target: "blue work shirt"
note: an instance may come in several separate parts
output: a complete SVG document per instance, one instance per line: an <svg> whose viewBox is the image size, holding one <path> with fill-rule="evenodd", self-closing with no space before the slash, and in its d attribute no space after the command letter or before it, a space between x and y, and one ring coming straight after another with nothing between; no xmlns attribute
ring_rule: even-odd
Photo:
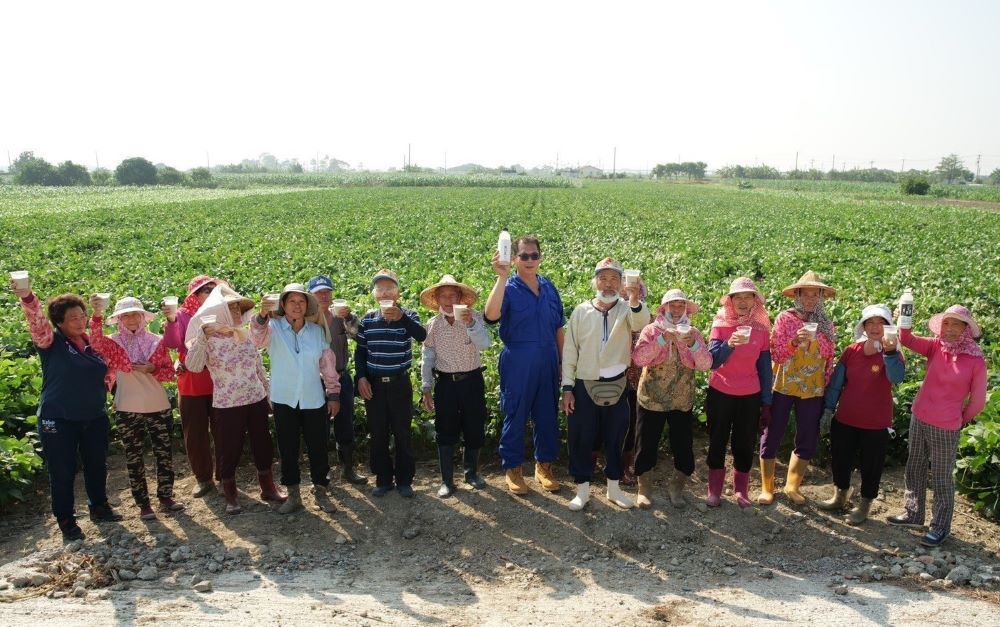
<svg viewBox="0 0 1000 627"><path fill-rule="evenodd" d="M297 334L284 317L269 319L270 333L269 343L267 347L270 357L271 372L270 383L270 398L272 402L302 409L315 409L325 406L327 401L320 369L320 361L324 351L330 348L321 327L308 320Z"/></svg>
<svg viewBox="0 0 1000 627"><path fill-rule="evenodd" d="M515 273L506 281L503 301L501 305L499 335L505 346L532 345L550 345L555 348L556 333L566 324L565 314L559 294L552 282L543 276L538 275L539 293L537 297L529 286Z"/></svg>

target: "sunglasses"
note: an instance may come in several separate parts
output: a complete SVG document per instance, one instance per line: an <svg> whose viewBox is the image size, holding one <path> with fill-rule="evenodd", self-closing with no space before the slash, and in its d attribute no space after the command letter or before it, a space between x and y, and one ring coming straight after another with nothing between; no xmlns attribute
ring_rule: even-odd
<svg viewBox="0 0 1000 627"><path fill-rule="evenodd" d="M541 254L538 252L534 252L532 253L521 253L517 255L518 259L522 261L527 261L531 260L535 261L541 259Z"/></svg>

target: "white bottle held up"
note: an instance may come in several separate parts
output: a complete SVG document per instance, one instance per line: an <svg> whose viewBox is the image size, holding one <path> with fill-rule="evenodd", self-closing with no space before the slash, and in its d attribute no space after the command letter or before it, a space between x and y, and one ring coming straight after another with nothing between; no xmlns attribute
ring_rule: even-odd
<svg viewBox="0 0 1000 627"><path fill-rule="evenodd" d="M511 238L508 230L504 228L499 235L497 247L499 259L498 260L500 264L511 265L511 253L512 249Z"/></svg>
<svg viewBox="0 0 1000 627"><path fill-rule="evenodd" d="M913 321L913 306L914 300L912 288L905 288L899 302L900 313L898 323L899 328L906 329L911 329Z"/></svg>

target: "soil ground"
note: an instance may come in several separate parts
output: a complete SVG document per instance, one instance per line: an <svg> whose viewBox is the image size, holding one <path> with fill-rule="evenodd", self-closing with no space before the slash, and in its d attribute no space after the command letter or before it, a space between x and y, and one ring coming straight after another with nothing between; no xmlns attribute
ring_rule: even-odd
<svg viewBox="0 0 1000 627"><path fill-rule="evenodd" d="M395 491L380 499L337 480L333 491L336 513L318 510L308 489L304 489L305 510L283 517L257 498L256 481L245 468L239 477L244 514L225 516L221 495L190 499L193 482L183 455L176 455L176 493L187 505L185 512L141 522L127 488L122 455L110 457L109 488L126 520L99 527L81 520L87 538L81 546L64 547L49 513L46 493L0 519L0 623L5 625L64 624L327 624L704 624L763 623L1000 625L1000 586L987 575L979 587L944 585L943 576L956 563L1000 575L998 526L972 512L969 503L959 496L952 537L938 551L921 550L916 532L888 526L883 517L900 509L903 469L888 469L869 522L855 529L811 504L829 493L829 474L813 467L803 490L812 502L796 509L781 495L773 506L740 510L729 495L717 510L702 507L706 472L701 464L686 492L688 507L675 510L664 497L671 459L664 454L655 471L654 509L622 511L603 498L603 476L595 477L594 497L582 513L567 510L572 484L561 467L562 492L542 493L532 478L527 498L508 495L498 466L485 464L489 487L477 492L462 484L454 498L438 499L436 463L420 464L413 499L403 499ZM946 564L935 576L891 575L889 566L918 559ZM17 574L49 572L56 578L38 587L10 585ZM155 569L149 580L125 578L122 570ZM74 590L74 573L89 572L95 580ZM210 580L212 592L195 592L193 584ZM78 479L77 508L87 501Z"/></svg>

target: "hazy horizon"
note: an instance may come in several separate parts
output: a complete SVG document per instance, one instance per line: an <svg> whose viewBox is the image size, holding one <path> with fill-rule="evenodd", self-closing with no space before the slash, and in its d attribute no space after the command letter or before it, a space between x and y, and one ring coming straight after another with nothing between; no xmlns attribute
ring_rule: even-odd
<svg viewBox="0 0 1000 627"><path fill-rule="evenodd" d="M410 145L413 164L431 168L476 163L486 166L594 165L610 171L617 147L616 169L648 171L657 163L704 160L712 171L722 166L766 164L786 171L796 165L826 170L863 167L932 169L945 154L958 153L968 169L987 175L1000 165L1000 81L989 78L1000 55L1000 39L992 32L1000 19L1000 4L983 1L809 4L712 2L689 6L642 2L505 3L501 6L457 2L368 4L227 2L200 4L184 1L163 7L114 1L93 5L45 1L8 7L0 32L6 45L6 95L0 120L0 160L27 150L54 163L66 160L112 168L125 157L140 156L180 168L233 163L265 153L303 163L327 155L367 169L401 168Z"/></svg>

